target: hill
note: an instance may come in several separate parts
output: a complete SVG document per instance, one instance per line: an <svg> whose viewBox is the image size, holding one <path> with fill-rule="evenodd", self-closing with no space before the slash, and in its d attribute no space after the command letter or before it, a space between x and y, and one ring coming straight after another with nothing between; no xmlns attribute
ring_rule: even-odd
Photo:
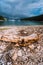
<svg viewBox="0 0 43 65"><path fill-rule="evenodd" d="M43 15L38 15L40 16L36 16L25 18L20 19L20 20L29 21L27 20L34 21L43 21Z"/></svg>
<svg viewBox="0 0 43 65"><path fill-rule="evenodd" d="M2 16L0 16L0 19L1 21L6 20L4 21L8 20Z"/></svg>

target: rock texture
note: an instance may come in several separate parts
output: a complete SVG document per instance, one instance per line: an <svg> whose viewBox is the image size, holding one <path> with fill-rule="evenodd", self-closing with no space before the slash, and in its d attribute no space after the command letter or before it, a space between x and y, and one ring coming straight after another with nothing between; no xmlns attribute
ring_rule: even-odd
<svg viewBox="0 0 43 65"><path fill-rule="evenodd" d="M43 65L43 26L21 26L21 27L18 26L17 28L15 25L14 27L9 27L9 29L6 30L0 30L0 65ZM23 40L18 42L9 42L8 40L13 40L13 37L14 39L16 38L17 40L14 40L17 41L19 37L19 40ZM25 39L29 41L25 41ZM23 38L24 40L21 39ZM2 27L0 27L1 29ZM16 37L14 38L14 37ZM32 43L30 44L30 43ZM24 45L24 44L26 44ZM2 39L2 40L1 40ZM6 40L7 40L7 41ZM21 43L22 42L22 43ZM27 45L28 44L28 45Z"/></svg>

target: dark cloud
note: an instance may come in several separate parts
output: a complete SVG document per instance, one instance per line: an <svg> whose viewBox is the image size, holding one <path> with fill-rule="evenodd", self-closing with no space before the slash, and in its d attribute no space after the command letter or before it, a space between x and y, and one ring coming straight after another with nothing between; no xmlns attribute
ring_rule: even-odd
<svg viewBox="0 0 43 65"><path fill-rule="evenodd" d="M5 15L6 14L12 16L18 15L22 15L22 14L26 16L32 16L36 15L43 14L43 0L0 0L0 14L4 14Z"/></svg>

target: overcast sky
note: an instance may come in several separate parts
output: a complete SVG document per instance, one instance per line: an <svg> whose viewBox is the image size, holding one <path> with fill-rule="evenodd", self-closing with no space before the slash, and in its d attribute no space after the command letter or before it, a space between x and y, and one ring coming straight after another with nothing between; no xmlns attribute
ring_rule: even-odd
<svg viewBox="0 0 43 65"><path fill-rule="evenodd" d="M33 16L43 14L43 0L0 0L0 14L4 15L3 14L14 16L17 15L24 15L30 17L28 16Z"/></svg>

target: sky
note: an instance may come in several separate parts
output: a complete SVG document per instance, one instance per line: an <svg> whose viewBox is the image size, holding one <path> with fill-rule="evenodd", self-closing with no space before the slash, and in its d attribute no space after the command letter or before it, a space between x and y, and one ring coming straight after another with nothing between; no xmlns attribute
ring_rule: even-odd
<svg viewBox="0 0 43 65"><path fill-rule="evenodd" d="M15 16L18 15L16 16L22 15L28 17L34 16L38 15L43 14L43 0L0 0L0 15L3 15L7 16L7 15L11 16Z"/></svg>

